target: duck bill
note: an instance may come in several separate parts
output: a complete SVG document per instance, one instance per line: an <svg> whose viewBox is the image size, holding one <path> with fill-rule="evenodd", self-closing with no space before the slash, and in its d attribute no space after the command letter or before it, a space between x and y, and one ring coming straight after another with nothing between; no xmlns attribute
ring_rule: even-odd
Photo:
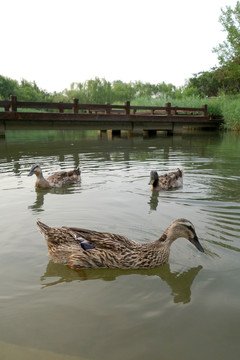
<svg viewBox="0 0 240 360"><path fill-rule="evenodd" d="M31 170L30 170L29 174L26 176L32 176L34 173L34 169L33 169Z"/></svg>
<svg viewBox="0 0 240 360"><path fill-rule="evenodd" d="M154 181L154 179L150 179L148 186L149 185L153 185Z"/></svg>
<svg viewBox="0 0 240 360"><path fill-rule="evenodd" d="M204 253L204 250L199 241L197 236L195 235L193 239L189 239L190 241L199 251Z"/></svg>

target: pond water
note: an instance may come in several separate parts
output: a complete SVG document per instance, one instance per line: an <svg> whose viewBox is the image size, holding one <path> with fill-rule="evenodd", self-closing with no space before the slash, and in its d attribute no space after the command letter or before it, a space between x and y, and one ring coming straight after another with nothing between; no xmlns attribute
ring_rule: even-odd
<svg viewBox="0 0 240 360"><path fill-rule="evenodd" d="M169 137L159 135L153 138L134 137L116 138L98 137L97 132L57 131L8 131L5 139L0 139L0 192L1 196L0 239L0 358L5 360L20 359L90 359L94 360L197 359L239 359L240 347L239 337L240 327L240 185L240 137L231 133L198 133ZM188 219L194 224L205 253L201 253L185 239L179 239L172 245L169 263L159 268L141 271L114 270L106 269L85 271L78 273L60 264L53 263L49 258L45 241L36 226L37 219L51 226L68 225L118 233L140 242L146 242L158 238L172 221L181 217ZM46 176L62 169L71 169L79 164L82 170L81 180L78 184L62 189L36 191L34 187L35 178L26 177L33 163L39 163ZM179 167L184 171L184 188L166 192L152 193L148 184L150 171L156 169L160 174Z"/></svg>

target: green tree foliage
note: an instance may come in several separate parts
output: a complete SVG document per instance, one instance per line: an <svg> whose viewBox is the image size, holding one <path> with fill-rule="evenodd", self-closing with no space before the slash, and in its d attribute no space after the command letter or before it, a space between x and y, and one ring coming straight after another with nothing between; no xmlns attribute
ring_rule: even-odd
<svg viewBox="0 0 240 360"><path fill-rule="evenodd" d="M20 99L18 100L33 101L51 101L52 97L49 93L45 91L40 89L35 82L36 81L30 82L26 80L22 79L17 89L15 94Z"/></svg>
<svg viewBox="0 0 240 360"><path fill-rule="evenodd" d="M136 87L135 87L133 82L127 83L120 81L122 80L118 80L113 82L111 87L112 91L112 102L120 102L122 103L127 100L132 101L136 96Z"/></svg>
<svg viewBox="0 0 240 360"><path fill-rule="evenodd" d="M45 91L40 89L35 82L30 82L26 80L22 79L20 83L7 77L1 76L0 74L0 99L10 99L8 98L12 95L16 95L17 96L19 100L32 101L50 101L54 98L49 93Z"/></svg>
<svg viewBox="0 0 240 360"><path fill-rule="evenodd" d="M0 75L0 99L7 99L11 96L9 95L15 94L18 87L19 86L17 81Z"/></svg>
<svg viewBox="0 0 240 360"><path fill-rule="evenodd" d="M183 92L183 96L199 96L201 97L208 96L210 97L217 96L220 88L221 88L222 84L222 83L219 77L218 71L217 69L213 69L212 71L201 72L197 74L194 74L194 76L188 80L187 85Z"/></svg>
<svg viewBox="0 0 240 360"><path fill-rule="evenodd" d="M77 83L75 82L70 85L70 89L66 89L61 93L54 96L55 99L67 101L71 102L75 98L79 99L79 103L102 103L111 102L112 98L111 83L105 80L106 79L101 79L96 77L94 80L88 80L83 83Z"/></svg>
<svg viewBox="0 0 240 360"><path fill-rule="evenodd" d="M163 83L157 84L143 83L139 81L126 83L120 80L113 81L112 83L107 81L104 79L100 79L97 77L94 79L88 80L83 83L72 83L69 89L65 89L61 94L57 94L54 98L60 101L72 101L73 98L78 98L80 103L122 103L127 100L132 101L137 98L173 97L177 90L175 86L171 84L167 84Z"/></svg>
<svg viewBox="0 0 240 360"><path fill-rule="evenodd" d="M224 66L237 60L240 60L240 3L238 0L234 9L229 6L227 6L225 10L221 8L221 14L219 20L223 27L223 31L227 32L227 39L223 43L218 45L213 51L218 54L218 58L220 65Z"/></svg>
<svg viewBox="0 0 240 360"><path fill-rule="evenodd" d="M80 103L122 103L128 100L132 101L138 98L152 98L161 97L166 99L168 97L174 97L178 89L174 85L163 83L157 84L143 83L139 81L126 83L120 80L113 81L112 83L104 79L97 78L88 80L83 83L72 83L69 89L66 89L59 93L55 93L51 94L39 88L35 82L36 81L30 82L23 79L19 82L3 76L0 76L0 98L7 99L12 95L16 95L19 100L32 101L57 101L72 102L74 98L78 98Z"/></svg>
<svg viewBox="0 0 240 360"><path fill-rule="evenodd" d="M183 92L183 96L190 94L201 96L207 96L212 97L221 94L236 94L240 92L240 3L238 0L234 9L229 6L225 9L221 9L221 14L219 20L224 30L227 34L226 40L212 50L218 55L219 67L215 67L208 71L199 72L198 74L194 74L193 77L188 80Z"/></svg>
<svg viewBox="0 0 240 360"><path fill-rule="evenodd" d="M227 32L227 37L224 42L212 50L217 53L220 66L218 70L217 74L223 83L222 87L225 92L230 93L235 93L240 91L240 3L238 0L234 9L229 6L226 7L226 9L221 9L221 14L219 20L223 27L223 31Z"/></svg>

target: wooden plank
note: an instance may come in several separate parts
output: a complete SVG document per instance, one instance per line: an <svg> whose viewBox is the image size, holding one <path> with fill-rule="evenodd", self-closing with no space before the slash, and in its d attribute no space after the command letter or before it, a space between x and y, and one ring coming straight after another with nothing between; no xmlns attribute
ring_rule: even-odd
<svg viewBox="0 0 240 360"><path fill-rule="evenodd" d="M156 111L166 111L169 115L172 111L177 112L200 112L206 114L207 109L206 105L203 105L202 108L180 107L176 106L172 107L170 102L163 106L131 106L129 101L126 101L124 105L110 104L80 104L78 99L74 99L73 103L57 102L50 102L28 101L18 101L16 96L11 96L11 101L7 100L0 101L0 108L11 105L14 112L18 108L22 109L26 108L27 109L57 110L61 109L61 113L65 110L73 110L76 114L80 110L107 111L115 109L124 110L128 114L131 110L134 112L141 110L145 111L149 111L153 113Z"/></svg>
<svg viewBox="0 0 240 360"><path fill-rule="evenodd" d="M0 107L4 108L6 106L10 106L11 104L12 103L8 100L1 100L0 103Z"/></svg>
<svg viewBox="0 0 240 360"><path fill-rule="evenodd" d="M202 123L209 122L218 124L223 121L216 119L209 120L209 117L204 117L200 115L136 115L130 114L126 115L122 114L99 114L77 113L79 114L71 113L56 113L30 112L26 113L20 112L0 112L0 120L10 121L11 120L16 120L20 121L24 120L31 121L35 120L40 121L63 121L76 120L89 121L96 120L100 122L104 120L105 121L110 121L115 122L120 121L132 121L130 122L138 121L159 122L163 121L170 122L204 122Z"/></svg>

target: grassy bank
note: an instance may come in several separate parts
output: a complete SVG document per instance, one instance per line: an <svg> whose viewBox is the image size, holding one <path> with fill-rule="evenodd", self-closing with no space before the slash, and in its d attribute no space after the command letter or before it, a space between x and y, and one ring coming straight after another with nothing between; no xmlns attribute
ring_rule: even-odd
<svg viewBox="0 0 240 360"><path fill-rule="evenodd" d="M174 99L164 97L152 99L153 98L139 98L131 102L132 105L137 105L165 106L166 102L170 102L174 106L185 107L200 107L204 104L208 104L208 114L212 113L215 116L220 116L224 118L224 128L229 130L240 131L240 94L235 96L222 96L215 98L210 98L190 97Z"/></svg>

